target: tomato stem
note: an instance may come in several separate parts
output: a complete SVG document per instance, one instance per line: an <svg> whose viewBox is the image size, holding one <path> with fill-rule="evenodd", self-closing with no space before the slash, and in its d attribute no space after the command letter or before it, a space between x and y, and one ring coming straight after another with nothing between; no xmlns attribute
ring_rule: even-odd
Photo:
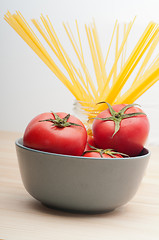
<svg viewBox="0 0 159 240"><path fill-rule="evenodd" d="M86 153L92 152L96 152L100 154L101 158L103 158L103 154L106 154L112 157L113 158L117 158L116 154L117 155L121 155L122 156L129 157L129 155L122 153L116 151L112 149L100 149L93 146L91 146L87 141L87 145L88 144L90 148L93 148L90 150L88 150L83 153L83 155Z"/></svg>
<svg viewBox="0 0 159 240"><path fill-rule="evenodd" d="M53 118L41 120L38 122L42 122L47 121L53 123L52 125L57 127L62 128L73 126L78 126L83 127L82 125L70 122L68 122L70 115L71 114L67 114L64 118L60 118L56 113L52 112L52 113L54 117L54 120Z"/></svg>

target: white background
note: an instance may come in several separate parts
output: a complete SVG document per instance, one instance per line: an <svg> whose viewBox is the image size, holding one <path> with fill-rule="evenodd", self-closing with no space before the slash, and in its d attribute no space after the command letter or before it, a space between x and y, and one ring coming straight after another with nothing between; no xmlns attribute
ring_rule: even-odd
<svg viewBox="0 0 159 240"><path fill-rule="evenodd" d="M41 13L49 16L53 24L59 35L61 42L65 47L66 41L66 36L61 22L67 22L74 27L74 22L76 18L84 31L84 23L90 23L94 17L97 24L102 45L109 43L111 31L117 18L121 23L131 21L137 14L137 19L134 26L133 34L129 40L133 45L145 28L148 22L153 21L159 23L159 0L135 0L131 1L127 0L112 0L108 1L100 0L66 0L29 0L25 1L21 0L0 0L0 130L15 131L23 132L27 124L33 117L42 112L51 111L59 111L72 112L72 106L75 99L71 94L36 55L18 35L3 19L4 14L9 10L13 14L16 10L20 10L23 15L32 27L31 18L39 18ZM147 106L152 105L153 110L146 108L150 116L151 128L151 135L150 133L151 142L158 143L159 139L158 121L153 112L159 112L159 83L157 83L137 101L142 105ZM159 51L155 51L157 56Z"/></svg>

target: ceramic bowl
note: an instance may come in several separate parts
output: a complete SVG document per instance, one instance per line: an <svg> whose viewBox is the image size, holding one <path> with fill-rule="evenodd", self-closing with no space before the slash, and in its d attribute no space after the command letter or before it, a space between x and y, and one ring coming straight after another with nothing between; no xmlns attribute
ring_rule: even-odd
<svg viewBox="0 0 159 240"><path fill-rule="evenodd" d="M20 171L23 183L29 194L44 204L50 207L71 211L93 213L111 211L127 203L136 193L144 175L150 156L150 151L144 148L140 156L127 158L115 158L111 159L101 158L89 158L56 154L36 150L25 147L21 138L16 141L16 148Z"/></svg>

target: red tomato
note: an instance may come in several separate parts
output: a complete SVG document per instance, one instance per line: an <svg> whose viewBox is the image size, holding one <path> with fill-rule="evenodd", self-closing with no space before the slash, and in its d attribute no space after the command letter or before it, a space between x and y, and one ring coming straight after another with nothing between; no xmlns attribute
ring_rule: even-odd
<svg viewBox="0 0 159 240"><path fill-rule="evenodd" d="M60 126L59 124L57 127L53 121L55 121L56 116L60 122L63 119L67 116L69 116L65 113L61 112L55 114L51 113L43 113L37 116L33 119L31 121L28 125L26 129L24 134L23 141L24 146L43 151L61 154L71 155L75 155L78 156L82 155L85 148L86 143L87 139L87 133L85 128L82 122L77 118L71 115L67 118L66 125L68 125L71 123L80 125L81 126L72 125L64 127Z"/></svg>
<svg viewBox="0 0 159 240"><path fill-rule="evenodd" d="M124 158L119 154L115 154L115 156L113 157L108 154L103 153L101 157L100 153L98 152L87 152L82 155L85 157L100 158L103 158L102 157L104 158Z"/></svg>
<svg viewBox="0 0 159 240"><path fill-rule="evenodd" d="M91 147L89 145L96 147L93 136L89 135L88 135L87 139L87 143L85 149L85 151L90 150L91 150Z"/></svg>
<svg viewBox="0 0 159 240"><path fill-rule="evenodd" d="M92 129L95 143L97 147L104 149L108 148L112 148L119 152L121 152L129 155L130 156L135 156L139 154L142 150L147 139L149 132L149 123L148 119L146 115L128 116L127 114L142 112L143 114L143 111L139 108L134 106L130 106L125 104L118 104L120 105L115 105L111 108L115 111L116 116L114 117L118 120L119 120L119 116L118 112L122 109L127 106L128 107L125 112L123 113L127 115L127 118L122 119L120 123L118 124L119 128L115 134L115 122L111 120L108 120L94 119ZM111 114L110 107L102 112L96 117L99 118L107 118L112 117L112 112Z"/></svg>

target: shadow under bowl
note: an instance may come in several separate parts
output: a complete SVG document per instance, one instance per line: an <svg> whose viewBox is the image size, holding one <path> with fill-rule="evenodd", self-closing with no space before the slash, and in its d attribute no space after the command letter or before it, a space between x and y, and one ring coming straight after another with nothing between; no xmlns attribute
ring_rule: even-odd
<svg viewBox="0 0 159 240"><path fill-rule="evenodd" d="M23 146L23 139L21 138L15 142L20 171L23 183L29 194L44 204L50 207L73 212L96 213L111 211L127 203L135 195L142 180L150 157L150 152L145 147L139 156L127 158L90 158L64 155L45 152L36 150Z"/></svg>

